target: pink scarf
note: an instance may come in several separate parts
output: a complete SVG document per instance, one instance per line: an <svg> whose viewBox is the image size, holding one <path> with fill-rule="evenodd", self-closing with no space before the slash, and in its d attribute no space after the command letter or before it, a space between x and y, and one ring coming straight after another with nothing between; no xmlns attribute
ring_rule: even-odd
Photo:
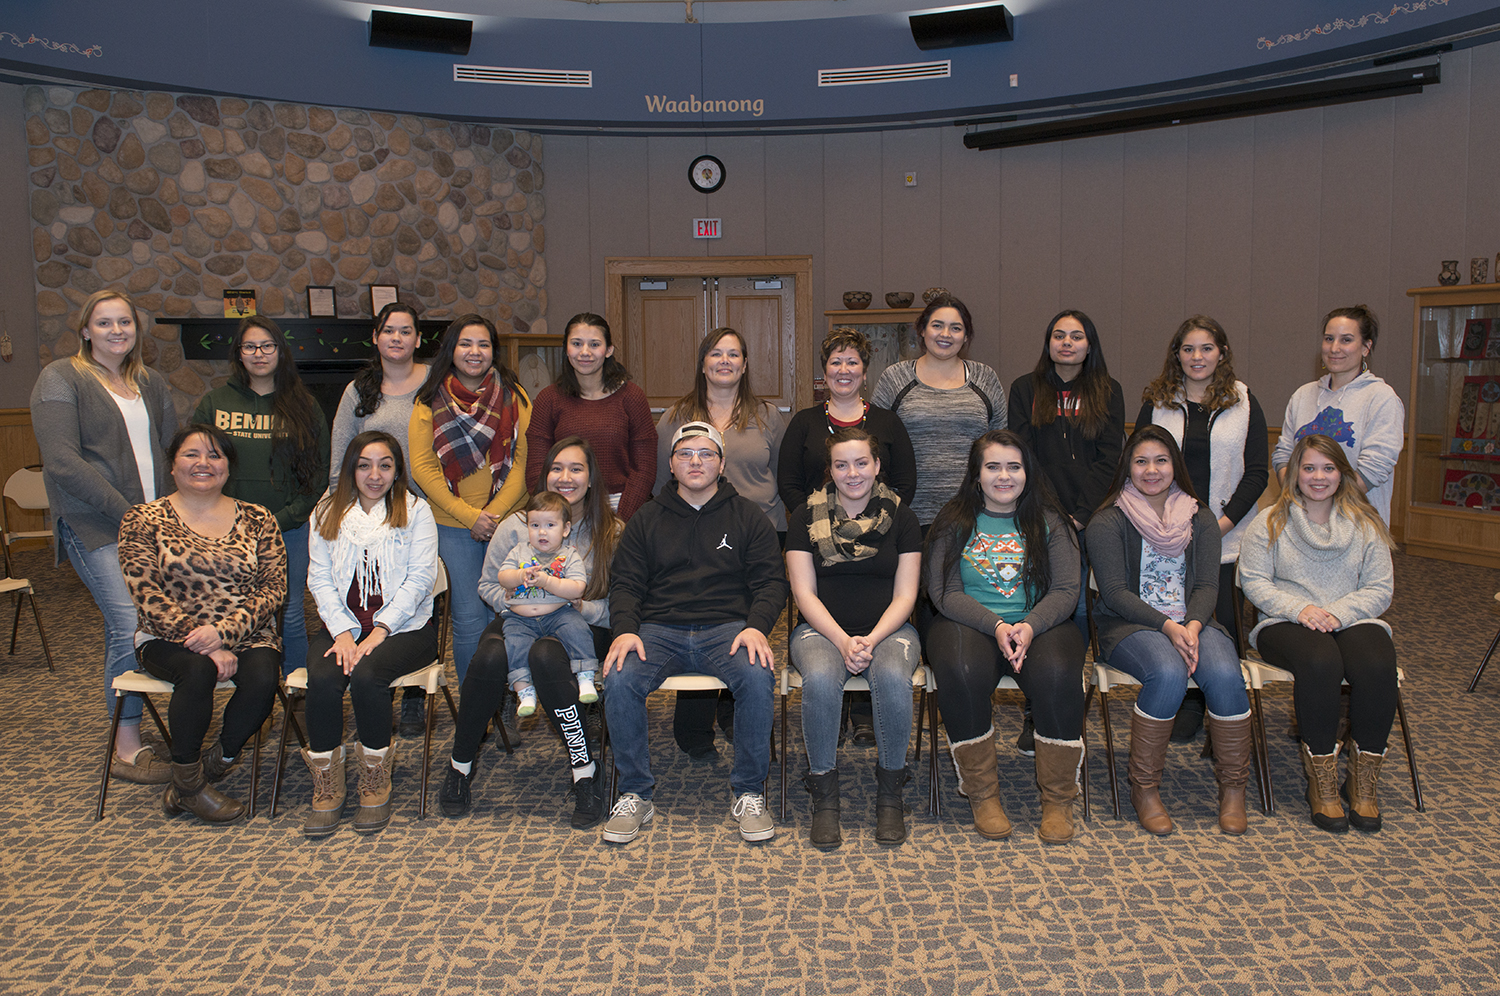
<svg viewBox="0 0 1500 996"><path fill-rule="evenodd" d="M1199 503L1184 492L1174 481L1170 486L1163 515L1159 517L1147 498L1136 488L1133 481L1127 480L1114 504L1119 507L1147 543L1161 555L1174 558L1182 555L1193 538L1193 527Z"/></svg>

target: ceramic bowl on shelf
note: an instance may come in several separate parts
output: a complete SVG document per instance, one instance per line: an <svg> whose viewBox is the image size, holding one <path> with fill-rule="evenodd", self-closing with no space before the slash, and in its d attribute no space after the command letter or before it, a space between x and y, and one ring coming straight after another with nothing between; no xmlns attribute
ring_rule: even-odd
<svg viewBox="0 0 1500 996"><path fill-rule="evenodd" d="M843 294L843 299L846 309L853 310L861 310L867 308L872 300L872 294L867 291L848 291Z"/></svg>
<svg viewBox="0 0 1500 996"><path fill-rule="evenodd" d="M914 299L914 294L911 292L890 292L885 295L886 302L889 308L896 309L905 309L910 307Z"/></svg>
<svg viewBox="0 0 1500 996"><path fill-rule="evenodd" d="M945 295L949 293L948 289L943 287L933 287L923 291L922 298L925 304L931 304L932 300L941 295Z"/></svg>

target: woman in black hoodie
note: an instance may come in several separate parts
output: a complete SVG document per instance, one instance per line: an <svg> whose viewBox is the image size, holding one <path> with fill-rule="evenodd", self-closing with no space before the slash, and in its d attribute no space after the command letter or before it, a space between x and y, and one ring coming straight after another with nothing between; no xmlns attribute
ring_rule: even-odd
<svg viewBox="0 0 1500 996"><path fill-rule="evenodd" d="M1040 358L1033 372L1014 381L1009 395L1008 426L1028 444L1076 530L1081 534L1093 513L1109 490L1120 458L1124 439L1124 403L1122 386L1109 375L1096 327L1090 318L1080 310L1063 310L1048 323ZM1032 754L1033 729L1028 701L1022 733L1016 744L1023 754ZM1073 620L1087 633L1082 593ZM1085 555L1081 576L1086 580L1089 574Z"/></svg>

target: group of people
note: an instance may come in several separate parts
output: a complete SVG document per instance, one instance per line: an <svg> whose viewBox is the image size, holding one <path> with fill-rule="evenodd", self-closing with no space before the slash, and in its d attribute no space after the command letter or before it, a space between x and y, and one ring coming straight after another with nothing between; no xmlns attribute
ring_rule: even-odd
<svg viewBox="0 0 1500 996"><path fill-rule="evenodd" d="M1234 374L1228 336L1214 319L1195 315L1179 327L1127 440L1122 386L1109 376L1098 330L1085 313L1067 309L1047 324L1037 366L1006 390L992 368L967 357L974 325L961 299L937 295L918 318L922 355L890 365L864 399L872 346L857 329L834 329L821 346L828 400L787 417L752 392L745 337L720 327L701 342L694 389L653 422L646 397L617 359L608 322L588 312L567 322L561 375L531 399L501 360L497 329L478 314L454 319L430 362L417 361L417 313L393 303L374 322L374 357L347 388L330 432L274 320L247 317L232 342L229 383L210 392L181 429L163 377L143 364L138 310L123 292L100 290L82 305L79 353L46 366L31 396L60 557L65 551L105 616L105 684L135 666L173 683L170 756L140 734L140 700L123 698L113 772L126 780L166 784L163 810L226 823L244 810L215 787L271 712L278 680L305 666L310 837L337 831L348 796L343 699L353 703L358 832L376 833L391 820L393 681L439 656L433 595L448 591L461 704L438 804L450 818L468 813L477 754L491 720L510 696L523 716L539 710L560 735L574 786L572 824L623 844L653 818L645 697L671 676L692 672L719 678L727 691L678 697L674 734L692 757L716 756L714 724L734 743L731 816L746 841L774 836L766 798L775 665L767 635L793 596L790 663L800 674L814 846L842 843L839 764L844 686L853 675L868 679L869 697L853 706L854 737L876 747L876 841L903 842L913 674L925 658L976 832L995 839L1013 832L1000 798L991 693L1011 677L1028 698L1020 749L1034 755L1043 842L1071 841L1083 745L1085 659L1091 618L1101 657L1142 683L1131 724L1130 797L1143 829L1161 835L1175 829L1159 792L1167 748L1191 679L1200 691L1215 755L1221 830L1243 834L1252 735L1234 617L1235 579L1262 616L1247 638L1269 662L1292 671L1312 822L1329 831L1380 829L1377 782L1396 703L1395 649L1381 619L1392 592L1388 502L1405 420L1400 399L1367 365L1379 328L1366 307L1337 309L1324 320L1320 347L1327 374L1294 394L1272 458L1260 405ZM621 794L608 806L588 709L601 698ZM217 681L234 681L216 742L205 747ZM1278 501L1256 515L1270 463L1283 480ZM1351 686L1348 742L1338 743L1341 682ZM310 589L322 626L310 641L301 606ZM403 701L401 723L421 728L422 700Z"/></svg>

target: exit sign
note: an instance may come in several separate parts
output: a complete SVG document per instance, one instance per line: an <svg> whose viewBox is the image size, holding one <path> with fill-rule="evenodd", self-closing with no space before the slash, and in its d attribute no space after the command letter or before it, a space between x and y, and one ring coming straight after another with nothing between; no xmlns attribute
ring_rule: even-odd
<svg viewBox="0 0 1500 996"><path fill-rule="evenodd" d="M714 239L721 238L721 219L713 218L711 219L695 219L694 239Z"/></svg>

